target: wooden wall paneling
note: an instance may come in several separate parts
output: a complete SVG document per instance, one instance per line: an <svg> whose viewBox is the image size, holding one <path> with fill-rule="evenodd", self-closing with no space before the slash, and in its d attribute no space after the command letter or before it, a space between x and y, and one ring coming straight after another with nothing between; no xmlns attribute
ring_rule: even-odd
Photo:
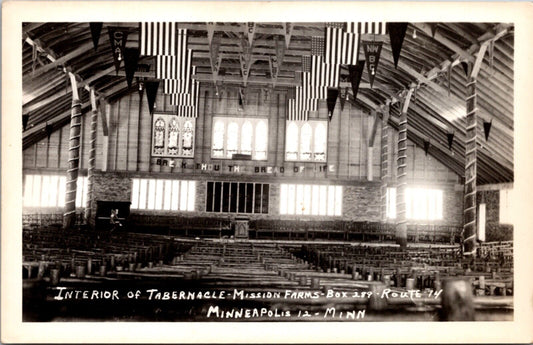
<svg viewBox="0 0 533 345"><path fill-rule="evenodd" d="M105 113L105 105L103 101L101 101L100 104L98 115L96 133L96 155L95 170L102 170L103 150L103 143L105 139L103 134L103 129L101 123L101 118Z"/></svg>
<svg viewBox="0 0 533 345"><path fill-rule="evenodd" d="M138 143L139 157L139 162L138 169L145 172L150 171L150 161L151 139L152 117L150 114L146 97L146 91L144 97L142 105L141 115L139 121L139 134L140 139Z"/></svg>
<svg viewBox="0 0 533 345"><path fill-rule="evenodd" d="M31 168L35 167L35 155L36 145L34 144L29 147L23 151L23 168Z"/></svg>
<svg viewBox="0 0 533 345"><path fill-rule="evenodd" d="M377 121L378 119L378 126L376 132L376 136L374 140L373 153L373 159L372 163L373 169L373 180L375 181L379 181L380 177L381 157L381 120L378 115Z"/></svg>
<svg viewBox="0 0 533 345"><path fill-rule="evenodd" d="M48 150L48 158L47 167L51 168L55 168L58 167L59 161L60 134L61 132L62 131L58 130L51 134L50 139L48 145L49 145Z"/></svg>
<svg viewBox="0 0 533 345"><path fill-rule="evenodd" d="M68 163L68 149L69 129L69 125L66 125L61 128L61 146L60 150L59 167L61 169L67 169Z"/></svg>
<svg viewBox="0 0 533 345"><path fill-rule="evenodd" d="M339 166L337 167L339 176L348 177L349 175L349 158L350 138L350 134L349 130L350 126L350 113L346 106L343 112L341 109L340 104L337 104L335 108L337 110L335 116L339 118L340 127L339 130Z"/></svg>
<svg viewBox="0 0 533 345"><path fill-rule="evenodd" d="M128 115L129 118L128 123L127 153L127 165L126 170L131 171L136 171L137 169L138 138L139 130L139 112L140 102L139 93L134 93L130 98L130 103Z"/></svg>
<svg viewBox="0 0 533 345"><path fill-rule="evenodd" d="M204 144L205 130L205 121L207 116L212 110L212 105L214 93L211 94L211 90L205 89L200 90L200 95L198 115L196 122L195 136L194 161L195 165L203 162L205 143Z"/></svg>
<svg viewBox="0 0 533 345"><path fill-rule="evenodd" d="M122 171L127 170L128 148L128 134L130 111L132 98L132 94L130 94L123 98L119 105L117 113L117 127L116 131L117 135L116 142L117 143L116 150L116 170Z"/></svg>
<svg viewBox="0 0 533 345"><path fill-rule="evenodd" d="M46 136L45 138L36 143L37 150L36 151L36 167L41 168L42 168L46 167L47 157L48 138Z"/></svg>

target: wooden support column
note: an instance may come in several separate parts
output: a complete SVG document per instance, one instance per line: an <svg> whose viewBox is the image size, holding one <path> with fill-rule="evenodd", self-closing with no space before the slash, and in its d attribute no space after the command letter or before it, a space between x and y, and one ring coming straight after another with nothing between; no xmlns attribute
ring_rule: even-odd
<svg viewBox="0 0 533 345"><path fill-rule="evenodd" d="M397 207L396 242L400 245L400 248L405 249L407 245L407 227L406 216L405 193L407 182L407 157L406 153L407 145L407 112L413 90L410 89L404 101L401 111L399 126L397 172L397 197L396 201Z"/></svg>
<svg viewBox="0 0 533 345"><path fill-rule="evenodd" d="M376 111L372 111L372 113L374 120L373 124L370 131L368 144L367 151L367 180L369 181L373 181L373 148L376 134L377 130L377 126L379 122L379 119Z"/></svg>
<svg viewBox="0 0 533 345"><path fill-rule="evenodd" d="M93 195L93 181L94 177L93 175L95 167L96 157L96 136L98 112L95 93L93 89L91 89L90 95L92 110L91 114L90 133L90 138L89 159L88 164L87 187L87 195L85 211L85 219L88 221L91 217L91 211Z"/></svg>
<svg viewBox="0 0 533 345"><path fill-rule="evenodd" d="M474 255L476 251L476 199L477 161L477 102L476 79L482 64L483 58L487 49L488 43L486 43L481 46L469 76L466 87L466 130L465 153L465 176L464 199L464 214L463 241L463 255L467 256Z"/></svg>
<svg viewBox="0 0 533 345"><path fill-rule="evenodd" d="M385 223L387 219L387 201L386 196L389 176L388 171L389 171L388 166L389 163L388 158L389 151L388 146L388 136L389 128L388 124L389 116L389 106L386 106L382 114L381 141L381 206L381 218Z"/></svg>
<svg viewBox="0 0 533 345"><path fill-rule="evenodd" d="M71 73L69 73L72 91L72 102L70 128L69 149L69 155L66 186L65 203L65 210L63 220L63 228L68 229L74 227L76 216L76 205L75 205L77 189L77 183L79 168L80 137L82 112L81 111L81 102L78 93L77 83L75 75Z"/></svg>

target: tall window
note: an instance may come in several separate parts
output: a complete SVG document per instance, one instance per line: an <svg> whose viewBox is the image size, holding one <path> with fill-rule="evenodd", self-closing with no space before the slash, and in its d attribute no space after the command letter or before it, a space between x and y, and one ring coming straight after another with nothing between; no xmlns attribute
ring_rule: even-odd
<svg viewBox="0 0 533 345"><path fill-rule="evenodd" d="M195 196L196 190L196 181L149 179L140 179L134 178L132 181L131 209L152 210L190 211L194 211Z"/></svg>
<svg viewBox="0 0 533 345"><path fill-rule="evenodd" d="M155 113L153 117L152 132L152 148L151 155L157 157L194 157L195 122L195 118L182 117L174 115L160 114Z"/></svg>
<svg viewBox="0 0 533 345"><path fill-rule="evenodd" d="M287 121L285 159L288 161L306 161L325 162L326 160L327 144L327 121L307 121L303 122L299 121Z"/></svg>
<svg viewBox="0 0 533 345"><path fill-rule="evenodd" d="M500 198L499 203L499 224L513 224L512 215L512 211L511 200L512 189L503 189L499 191Z"/></svg>
<svg viewBox="0 0 533 345"><path fill-rule="evenodd" d="M325 216L342 216L342 205L343 191L342 186L314 185L287 184L281 184L280 189L280 214L285 215L302 215Z"/></svg>
<svg viewBox="0 0 533 345"><path fill-rule="evenodd" d="M26 207L65 207L66 176L52 175L25 175L24 188L23 205ZM87 199L87 177L83 176L78 176L77 182L76 207L85 207Z"/></svg>
<svg viewBox="0 0 533 345"><path fill-rule="evenodd" d="M438 220L443 218L443 191L441 190L422 188L406 188L405 192L406 214L406 219L423 220ZM387 204L387 217L392 219L396 218L396 197L397 193L396 188L387 188L386 200Z"/></svg>
<svg viewBox="0 0 533 345"><path fill-rule="evenodd" d="M252 160L266 160L267 156L268 138L268 119L246 118L218 117L213 117L212 158L222 158L231 159L234 154L240 154L251 155Z"/></svg>
<svg viewBox="0 0 533 345"><path fill-rule="evenodd" d="M242 213L268 213L269 201L269 184L253 183L221 182L208 182L207 186L206 201L206 212Z"/></svg>

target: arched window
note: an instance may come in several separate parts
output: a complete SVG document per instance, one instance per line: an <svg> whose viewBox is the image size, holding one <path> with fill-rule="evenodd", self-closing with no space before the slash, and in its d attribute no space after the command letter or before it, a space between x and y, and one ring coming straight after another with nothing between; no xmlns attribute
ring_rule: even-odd
<svg viewBox="0 0 533 345"><path fill-rule="evenodd" d="M239 127L237 123L236 122L232 122L228 125L227 146L226 157L231 158L234 153L238 153L239 131Z"/></svg>
<svg viewBox="0 0 533 345"><path fill-rule="evenodd" d="M312 130L311 126L307 123L306 123L302 126L301 130L300 143L300 159L303 160L310 160L311 158L311 148L312 134Z"/></svg>
<svg viewBox="0 0 533 345"><path fill-rule="evenodd" d="M298 126L293 122L289 123L289 124L287 128L286 135L286 159L289 160L294 160L298 159Z"/></svg>
<svg viewBox="0 0 533 345"><path fill-rule="evenodd" d="M327 135L326 131L326 127L321 123L318 123L315 129L314 144L314 159L320 161L325 161L326 153Z"/></svg>
<svg viewBox="0 0 533 345"><path fill-rule="evenodd" d="M213 145L213 156L216 157L222 157L224 154L224 139L225 129L224 122L220 121L216 121L214 126Z"/></svg>
<svg viewBox="0 0 533 345"><path fill-rule="evenodd" d="M170 122L169 126L169 130L168 145L167 147L169 156L170 155L177 155L178 153L179 136L179 132L180 130L179 125L175 118L173 118Z"/></svg>
<svg viewBox="0 0 533 345"><path fill-rule="evenodd" d="M244 154L251 154L252 152L252 145L253 129L251 123L247 120L243 125L241 131L241 153Z"/></svg>
<svg viewBox="0 0 533 345"><path fill-rule="evenodd" d="M182 144L183 154L185 155L192 156L193 144L193 127L191 121L186 121L184 124L183 129L182 138Z"/></svg>
<svg viewBox="0 0 533 345"><path fill-rule="evenodd" d="M164 144L165 138L165 122L162 118L158 118L155 123L154 130L154 135L153 154L163 154L164 150L165 142Z"/></svg>
<svg viewBox="0 0 533 345"><path fill-rule="evenodd" d="M268 136L268 132L267 127L264 121L259 121L256 126L255 135L255 155L254 159L263 160L261 159L266 159L267 147Z"/></svg>

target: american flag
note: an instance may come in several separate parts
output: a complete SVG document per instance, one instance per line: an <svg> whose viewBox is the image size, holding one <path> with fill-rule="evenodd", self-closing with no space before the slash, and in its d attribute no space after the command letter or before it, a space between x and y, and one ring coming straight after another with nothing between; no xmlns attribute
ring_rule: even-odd
<svg viewBox="0 0 533 345"><path fill-rule="evenodd" d="M164 93L166 94L189 93L191 88L191 80L192 79L189 78L185 79L164 79ZM196 74L196 66L192 66L191 76Z"/></svg>
<svg viewBox="0 0 533 345"><path fill-rule="evenodd" d="M296 87L295 90L295 97L296 105L297 109L299 109L307 111L316 111L317 109L318 103L318 99L316 98L310 98L306 95L303 87Z"/></svg>
<svg viewBox="0 0 533 345"><path fill-rule="evenodd" d="M182 80L191 78L192 66L191 66L193 50L189 49L186 53L181 55L175 56L162 56L160 55L156 56L156 78L161 79L175 79Z"/></svg>
<svg viewBox="0 0 533 345"><path fill-rule="evenodd" d="M358 59L359 45L359 33L346 33L341 29L329 27L326 27L325 42L325 63L332 64L338 64L355 65Z"/></svg>
<svg viewBox="0 0 533 345"><path fill-rule="evenodd" d="M184 106L194 106L197 104L199 93L199 81L191 81L191 88L190 93L176 93L170 95L170 101L171 105Z"/></svg>
<svg viewBox="0 0 533 345"><path fill-rule="evenodd" d="M311 54L315 56L324 56L324 48L325 46L324 37L318 36L312 36L311 43Z"/></svg>
<svg viewBox="0 0 533 345"><path fill-rule="evenodd" d="M289 99L288 101L287 120L292 121L307 121L308 119L309 112L305 110L300 109L297 105L297 103L295 99Z"/></svg>
<svg viewBox="0 0 533 345"><path fill-rule="evenodd" d="M311 56L307 55L303 55L302 58L302 71L305 72L310 72L311 70Z"/></svg>
<svg viewBox="0 0 533 345"><path fill-rule="evenodd" d="M187 48L187 29L177 29L177 24L174 22L141 22L140 45L141 55L147 55L151 56L160 55L168 55L173 56L178 54Z"/></svg>
<svg viewBox="0 0 533 345"><path fill-rule="evenodd" d="M182 117L198 117L198 107L196 106L178 106L177 109L177 116Z"/></svg>
<svg viewBox="0 0 533 345"><path fill-rule="evenodd" d="M384 35L387 34L387 27L386 22L347 22L347 33L370 34L380 34Z"/></svg>
<svg viewBox="0 0 533 345"><path fill-rule="evenodd" d="M320 56L315 56L313 55L311 60L311 70L309 79L309 83L311 86L326 87L332 87L334 88L339 86L339 71L340 69L338 64L330 64L324 63L324 58Z"/></svg>

